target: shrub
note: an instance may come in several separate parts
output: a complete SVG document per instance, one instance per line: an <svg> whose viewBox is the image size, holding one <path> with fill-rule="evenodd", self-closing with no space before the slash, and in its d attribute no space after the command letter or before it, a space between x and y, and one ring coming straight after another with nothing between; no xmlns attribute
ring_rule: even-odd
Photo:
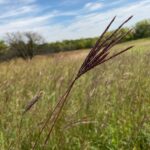
<svg viewBox="0 0 150 150"><path fill-rule="evenodd" d="M136 24L134 30L135 34L134 32L134 37L135 39L144 38L150 37L150 19L148 20L144 20L137 23Z"/></svg>
<svg viewBox="0 0 150 150"><path fill-rule="evenodd" d="M0 41L0 56L4 54L6 52L7 46L4 41Z"/></svg>
<svg viewBox="0 0 150 150"><path fill-rule="evenodd" d="M44 40L43 39L39 34L31 32L22 33L16 32L18 33L13 33L7 34L7 39L9 46L10 50L14 51L14 53L15 53L17 57L21 57L26 60L27 59L32 59L36 52L35 52L39 45L43 43Z"/></svg>

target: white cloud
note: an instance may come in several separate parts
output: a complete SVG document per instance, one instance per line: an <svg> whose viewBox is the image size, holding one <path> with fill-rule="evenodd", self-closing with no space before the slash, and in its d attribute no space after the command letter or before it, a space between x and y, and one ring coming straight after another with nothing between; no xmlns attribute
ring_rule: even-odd
<svg viewBox="0 0 150 150"><path fill-rule="evenodd" d="M111 29L113 29L117 27L123 20L132 15L134 15L134 18L126 25L130 26L135 24L136 22L146 18L150 18L149 9L150 11L150 2L147 0L145 0L138 3L133 3L119 8L115 8L102 13L97 13L99 12L87 14L85 15L81 15L77 16L75 20L70 24L69 25L64 27L63 25L47 26L43 26L41 29L45 36L46 37L51 41L67 39L72 39L88 37L92 37L97 36L103 31L105 27L112 18L116 15L117 15L117 19ZM51 37L50 35L46 33L50 33Z"/></svg>
<svg viewBox="0 0 150 150"><path fill-rule="evenodd" d="M0 0L0 4L5 4L9 3L9 0Z"/></svg>
<svg viewBox="0 0 150 150"><path fill-rule="evenodd" d="M111 29L112 29L116 28L118 24L120 24L123 20L131 15L134 15L134 17L128 24L128 26L130 26L134 24L134 23L138 21L146 18L150 18L150 12L149 14L150 6L150 1L148 0L143 0L138 3L136 2L124 5L124 6L117 8L110 9L106 11L101 13L92 11L93 12L88 12L82 9L82 10L73 11L69 12L65 11L64 12L56 11L52 11L47 14L42 15L35 17L31 15L32 16L26 16L20 19L15 19L12 21L7 20L7 23L3 24L0 24L0 36L5 35L3 34L7 32L20 31L35 31L41 33L47 40L52 41L67 39L73 39L87 37L91 37L98 36L104 29L106 25L115 15L118 15L118 17ZM72 19L71 23L65 25L60 22L54 23L56 22L52 22L53 18L63 16L68 16L72 15L76 18ZM30 11L30 9L22 9L22 13L23 12ZM83 12L81 13L78 12Z"/></svg>
<svg viewBox="0 0 150 150"><path fill-rule="evenodd" d="M35 0L18 0L18 2L29 3L33 3L37 1Z"/></svg>
<svg viewBox="0 0 150 150"><path fill-rule="evenodd" d="M86 4L85 3L84 9L90 11L98 10L99 9L103 7L103 4L98 2L90 2Z"/></svg>
<svg viewBox="0 0 150 150"><path fill-rule="evenodd" d="M32 18L34 17L20 19L16 19L15 21L7 23L4 27L4 25L0 25L0 30L2 35L3 34L9 32L25 31L32 31L33 29L37 29L41 26L45 26L43 25L46 24L49 19L54 17L55 16L55 12L45 15L37 17Z"/></svg>
<svg viewBox="0 0 150 150"><path fill-rule="evenodd" d="M110 5L112 6L120 4L126 1L124 0L116 0L118 1L114 1L109 4Z"/></svg>
<svg viewBox="0 0 150 150"><path fill-rule="evenodd" d="M38 8L34 5L30 5L32 6L25 6L12 10L6 12L6 13L1 15L0 18L1 19L7 19L5 18L16 16L14 17L18 16L22 16L20 15L33 12Z"/></svg>
<svg viewBox="0 0 150 150"><path fill-rule="evenodd" d="M36 2L36 0L13 0L13 3L17 3L28 4ZM0 0L0 4L11 4L12 2L12 0Z"/></svg>

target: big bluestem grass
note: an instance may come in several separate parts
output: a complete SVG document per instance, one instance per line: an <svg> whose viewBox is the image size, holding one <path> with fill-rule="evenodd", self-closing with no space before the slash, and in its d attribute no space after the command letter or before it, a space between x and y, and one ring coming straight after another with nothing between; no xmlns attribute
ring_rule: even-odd
<svg viewBox="0 0 150 150"><path fill-rule="evenodd" d="M130 46L116 53L111 54L110 50L113 47L124 38L127 34L131 32L131 30L130 30L126 33L122 35L123 34L119 34L120 29L124 26L123 25L127 23L132 17L132 16L126 20L109 36L105 39L104 40L104 36L109 29L112 24L115 20L116 17L114 17L101 35L98 39L96 43L90 51L86 58L85 59L78 72L77 73L77 74L68 87L68 88L64 94L58 101L52 113L51 114L49 110L48 114L49 114L43 126L40 131L38 138L35 142L35 143L33 147L34 150L39 139L41 134L48 124L50 124L49 132L48 133L45 139L44 145L46 145L49 139L53 129L57 121L58 120L62 110L65 105L67 101L68 96L72 89L76 81L87 72L100 65L108 61L125 52L133 47L134 46Z"/></svg>

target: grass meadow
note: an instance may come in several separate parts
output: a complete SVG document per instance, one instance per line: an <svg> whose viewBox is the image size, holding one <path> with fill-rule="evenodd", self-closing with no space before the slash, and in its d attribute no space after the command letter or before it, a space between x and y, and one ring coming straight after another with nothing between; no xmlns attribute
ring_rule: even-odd
<svg viewBox="0 0 150 150"><path fill-rule="evenodd" d="M114 51L119 50L131 45L136 45L133 49L112 60L97 67L86 74L78 80L72 90L67 103L53 131L49 141L45 149L48 150L150 150L150 39L143 39L117 45L114 49ZM43 150L43 143L48 131L49 127L46 128L40 138L39 138L38 134L47 116L48 109L52 111L58 99L64 92L78 70L89 50L80 50L82 51L67 52L46 56L37 56L30 61L25 61L18 59L0 63L0 150L30 150L37 138L39 140L35 150ZM22 115L22 113L26 105L39 91L43 94L42 95L38 102L33 106L31 110Z"/></svg>

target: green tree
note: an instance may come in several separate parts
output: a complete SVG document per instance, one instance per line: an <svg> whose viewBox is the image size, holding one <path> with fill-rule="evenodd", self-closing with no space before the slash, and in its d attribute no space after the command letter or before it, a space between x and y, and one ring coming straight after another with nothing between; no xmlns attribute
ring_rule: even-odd
<svg viewBox="0 0 150 150"><path fill-rule="evenodd" d="M134 38L136 39L150 37L150 19L146 20L144 20L137 23L136 22L135 29Z"/></svg>
<svg viewBox="0 0 150 150"><path fill-rule="evenodd" d="M7 46L4 41L0 41L0 56L4 54L6 52Z"/></svg>
<svg viewBox="0 0 150 150"><path fill-rule="evenodd" d="M26 60L27 59L32 59L33 57L36 53L36 51L39 45L41 45L44 41L42 36L36 33L32 32L28 32L22 33L18 32L16 33L11 33L7 34L7 41L9 45L10 50L14 51L18 57L21 57Z"/></svg>
<svg viewBox="0 0 150 150"><path fill-rule="evenodd" d="M134 39L134 33L132 32L129 33L120 41L123 42L129 41ZM122 35L123 35L127 33L130 29L128 28L123 28L119 31L121 36Z"/></svg>

